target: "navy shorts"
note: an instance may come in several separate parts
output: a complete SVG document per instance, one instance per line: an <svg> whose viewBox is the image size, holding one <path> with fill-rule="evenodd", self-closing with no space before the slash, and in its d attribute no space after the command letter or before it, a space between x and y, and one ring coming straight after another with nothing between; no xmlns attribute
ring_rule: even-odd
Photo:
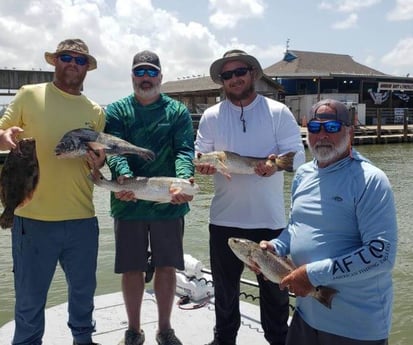
<svg viewBox="0 0 413 345"><path fill-rule="evenodd" d="M145 272L148 267L148 251L152 254L151 262L154 267L174 267L179 270L184 270L183 244L184 224L184 217L176 219L155 221L145 221L123 220L115 219L114 225L116 250L115 259L115 273L123 273L133 271Z"/></svg>

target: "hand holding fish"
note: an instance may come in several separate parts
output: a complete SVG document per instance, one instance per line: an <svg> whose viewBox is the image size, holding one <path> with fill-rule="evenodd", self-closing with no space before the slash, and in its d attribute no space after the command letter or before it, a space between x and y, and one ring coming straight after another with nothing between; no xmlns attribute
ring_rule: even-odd
<svg viewBox="0 0 413 345"><path fill-rule="evenodd" d="M228 151L212 151L214 152L205 153L197 152L195 159L193 161L197 171L202 174L211 175L218 172L230 179L232 174L245 174L249 175L256 174L260 176L271 176L277 171L285 170L286 171L292 172L295 152L289 152L279 155L271 154L267 157L260 158L258 157L254 157L242 156L236 153Z"/></svg>
<svg viewBox="0 0 413 345"><path fill-rule="evenodd" d="M181 178L164 176L144 177L133 177L127 174L117 177L117 180L108 180L103 176L99 170L93 169L88 177L98 186L114 192L115 197L123 201L130 201L143 200L152 201L158 203L170 203L179 204L191 201L194 195L199 192L200 188L194 181L193 177L186 179Z"/></svg>
<svg viewBox="0 0 413 345"><path fill-rule="evenodd" d="M115 191L114 194L117 199L128 202L128 201L132 201L136 202L138 200L137 199L134 192L129 190L123 190L119 191ZM133 179L134 178L129 175L122 175L117 177L117 181L120 185L124 184L127 180Z"/></svg>
<svg viewBox="0 0 413 345"><path fill-rule="evenodd" d="M275 154L271 154L270 156L269 154L267 161L261 160L263 161L258 161L258 162L254 170L256 174L263 177L267 177L271 176L276 172L279 170L276 164L272 164L272 162L275 162L277 157Z"/></svg>
<svg viewBox="0 0 413 345"><path fill-rule="evenodd" d="M106 155L104 149L99 149L101 150L88 150L86 153L86 159L88 163L90 169L96 169L98 170L102 168L105 162Z"/></svg>
<svg viewBox="0 0 413 345"><path fill-rule="evenodd" d="M170 194L171 192L171 199L170 203L172 204L176 204L176 205L192 201L193 199L193 195L189 195L182 192L182 189L178 188L171 187ZM192 184L194 184L194 177L192 177L187 180Z"/></svg>
<svg viewBox="0 0 413 345"><path fill-rule="evenodd" d="M257 262L256 262L251 259L250 258L250 263L251 264L247 265L249 269L255 273L257 275L263 274L260 267ZM264 240L259 243L259 247L264 250L267 250L274 253L275 251L273 244L269 241L266 241ZM264 275L264 279L268 280Z"/></svg>
<svg viewBox="0 0 413 345"><path fill-rule="evenodd" d="M328 308L331 308L333 298L338 291L333 288L325 286L320 286L316 287L312 286L308 278L306 270L306 265L300 266L298 269L290 258L280 256L275 253L273 244L263 240L259 244L247 239L237 238L229 238L228 244L236 256L247 265L256 273L260 273L269 280L280 285L281 290L288 286L289 291L302 297L307 296L313 297Z"/></svg>
<svg viewBox="0 0 413 345"><path fill-rule="evenodd" d="M196 163L195 166L196 171L200 173L201 174L208 175L212 175L216 173L218 171L216 167L211 163Z"/></svg>
<svg viewBox="0 0 413 345"><path fill-rule="evenodd" d="M3 150L8 150L16 148L17 144L17 136L24 131L21 127L14 126L2 131L1 129L0 134L0 149Z"/></svg>
<svg viewBox="0 0 413 345"><path fill-rule="evenodd" d="M308 295L313 291L314 291L314 287L309 280L306 269L306 265L302 265L293 271L282 279L279 285L281 289L288 288L289 291L293 293L297 296L304 297Z"/></svg>

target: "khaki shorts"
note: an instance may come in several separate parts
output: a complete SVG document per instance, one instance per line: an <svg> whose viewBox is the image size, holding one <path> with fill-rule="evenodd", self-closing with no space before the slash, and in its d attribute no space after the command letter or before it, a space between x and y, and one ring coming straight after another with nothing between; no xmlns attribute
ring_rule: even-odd
<svg viewBox="0 0 413 345"><path fill-rule="evenodd" d="M136 271L145 272L148 267L147 259L149 250L152 256L151 260L154 267L174 267L179 270L184 270L183 245L184 223L184 217L178 219L155 221L135 221L115 219L114 225L116 250L115 259L115 273L123 273L131 271Z"/></svg>

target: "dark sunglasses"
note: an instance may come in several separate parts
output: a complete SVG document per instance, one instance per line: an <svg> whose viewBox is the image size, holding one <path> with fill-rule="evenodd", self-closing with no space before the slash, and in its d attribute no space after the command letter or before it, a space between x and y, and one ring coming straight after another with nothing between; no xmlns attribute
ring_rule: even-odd
<svg viewBox="0 0 413 345"><path fill-rule="evenodd" d="M61 61L65 63L69 63L74 59L76 64L82 66L86 65L88 62L88 58L84 56L79 56L75 57L69 54L61 54L63 55L59 55L60 62Z"/></svg>
<svg viewBox="0 0 413 345"><path fill-rule="evenodd" d="M145 73L150 77L157 77L159 74L159 70L154 69L142 68L137 68L133 70L133 73L135 77L143 77Z"/></svg>
<svg viewBox="0 0 413 345"><path fill-rule="evenodd" d="M237 77L245 76L247 73L248 72L252 70L252 68L250 67L240 67L233 70L226 71L221 73L219 76L222 80L230 80L233 76L234 75Z"/></svg>
<svg viewBox="0 0 413 345"><path fill-rule="evenodd" d="M324 131L328 133L337 133L340 131L343 124L339 121L333 120L322 122L313 120L309 122L308 122L307 126L308 132L315 134L320 132L321 131L321 127L323 127Z"/></svg>

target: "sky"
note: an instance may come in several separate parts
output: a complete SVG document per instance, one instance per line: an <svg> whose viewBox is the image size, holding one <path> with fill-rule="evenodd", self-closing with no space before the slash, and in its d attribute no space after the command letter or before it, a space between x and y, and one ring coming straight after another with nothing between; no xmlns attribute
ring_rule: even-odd
<svg viewBox="0 0 413 345"><path fill-rule="evenodd" d="M131 66L134 54L145 49L158 53L162 64L163 82L189 77L208 76L211 63L222 56L227 50L239 48L256 57L265 68L281 60L286 49L350 55L355 61L385 73L397 76L413 75L413 0L206 0L0 0L0 68L54 71L44 60L44 51L54 52L59 42L67 38L81 38L86 42L91 54L98 60L98 69L88 73L84 85L84 94L103 105L132 93ZM7 97L0 97L0 104L8 102Z"/></svg>

